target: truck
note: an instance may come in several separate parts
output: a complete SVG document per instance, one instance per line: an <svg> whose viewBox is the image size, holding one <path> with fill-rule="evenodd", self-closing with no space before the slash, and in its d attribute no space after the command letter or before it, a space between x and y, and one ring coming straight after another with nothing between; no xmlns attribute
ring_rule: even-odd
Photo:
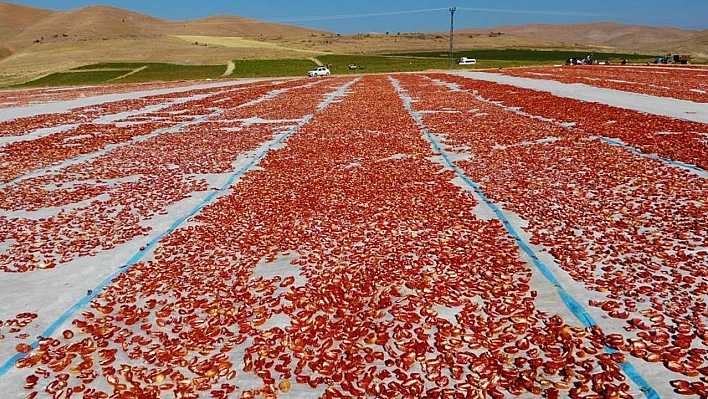
<svg viewBox="0 0 708 399"><path fill-rule="evenodd" d="M673 56L673 59L674 63L687 64L692 60L692 56L689 54L682 54L678 55L678 54Z"/></svg>
<svg viewBox="0 0 708 399"><path fill-rule="evenodd" d="M654 61L655 64L660 64L658 63L665 64L673 63L684 64L689 64L693 57L689 54L676 54L672 55L671 53L667 53L664 57L656 57Z"/></svg>

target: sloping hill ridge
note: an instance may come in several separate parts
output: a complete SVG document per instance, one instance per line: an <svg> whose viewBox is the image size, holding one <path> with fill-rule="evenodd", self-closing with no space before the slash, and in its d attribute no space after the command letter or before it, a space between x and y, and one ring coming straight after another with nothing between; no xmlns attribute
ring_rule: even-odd
<svg viewBox="0 0 708 399"><path fill-rule="evenodd" d="M14 50L9 47L8 42L38 21L39 21L55 13L52 11L9 3L0 2L0 59L8 55Z"/></svg>
<svg viewBox="0 0 708 399"><path fill-rule="evenodd" d="M464 30L471 32L496 32L504 34L520 36L546 41L556 42L562 45L570 47L578 45L591 45L608 47L621 50L644 52L668 52L681 50L689 52L708 53L705 37L708 31L685 30L672 27L661 27L638 25L628 25L610 22L564 25L532 24L505 26L501 26L489 29L482 29Z"/></svg>
<svg viewBox="0 0 708 399"><path fill-rule="evenodd" d="M13 54L37 44L59 42L102 40L120 38L144 38L160 36L183 35L262 37L287 36L304 37L325 32L319 30L287 25L267 23L236 16L217 16L201 19L182 21L168 21L131 11L107 6L88 6L66 11L52 11L8 3L0 3L0 55L3 47Z"/></svg>
<svg viewBox="0 0 708 399"><path fill-rule="evenodd" d="M708 30L705 30L688 39L680 40L670 43L670 47L674 49L675 52L690 53L697 57L708 58Z"/></svg>
<svg viewBox="0 0 708 399"><path fill-rule="evenodd" d="M115 8L102 6L89 6L62 12L52 12L26 26L20 32L9 39L6 46L12 49L23 49L37 43L57 41L74 41L103 40L108 38L146 36L153 36L161 34L160 26L163 22L156 18Z"/></svg>
<svg viewBox="0 0 708 399"><path fill-rule="evenodd" d="M219 15L201 19L183 21L167 22L164 24L162 33L166 35L209 36L217 36L238 37L255 38L266 37L270 38L279 37L306 37L314 35L331 34L331 32L327 32L314 29L282 24L269 23L238 16L224 15Z"/></svg>
<svg viewBox="0 0 708 399"><path fill-rule="evenodd" d="M24 29L47 16L48 16L54 13L53 11L10 3L0 2L0 37L7 37L19 33Z"/></svg>

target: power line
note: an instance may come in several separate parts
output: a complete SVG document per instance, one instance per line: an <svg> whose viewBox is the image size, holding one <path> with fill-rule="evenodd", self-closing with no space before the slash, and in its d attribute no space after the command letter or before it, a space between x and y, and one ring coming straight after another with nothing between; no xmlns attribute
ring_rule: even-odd
<svg viewBox="0 0 708 399"><path fill-rule="evenodd" d="M398 11L371 13L348 14L309 16L292 17L269 19L259 19L265 22L292 22L317 21L364 18L389 16L448 11L448 8L432 8L430 9L404 10ZM487 8L463 7L456 7L457 10L494 13L518 14L537 15L560 16L591 17L609 17L613 14L581 11L566 11L515 9Z"/></svg>
<svg viewBox="0 0 708 399"><path fill-rule="evenodd" d="M453 44L454 30L453 26L454 20L454 14L457 8L455 7L451 7L450 9L449 7L450 17L450 25L449 46L449 67L450 71L452 69L453 51Z"/></svg>
<svg viewBox="0 0 708 399"><path fill-rule="evenodd" d="M284 18L262 20L268 22L290 22L313 21L362 18L375 17L390 16L423 13L427 13L447 10L447 8L434 8L432 9L426 9L412 10L398 11L374 13L350 14L323 16L308 16Z"/></svg>
<svg viewBox="0 0 708 399"><path fill-rule="evenodd" d="M588 17L608 17L613 15L611 14L580 11L554 11L550 10L546 11L542 10L512 9L484 8L457 7L461 10L479 12L502 13L513 14L547 15L552 16L565 16Z"/></svg>

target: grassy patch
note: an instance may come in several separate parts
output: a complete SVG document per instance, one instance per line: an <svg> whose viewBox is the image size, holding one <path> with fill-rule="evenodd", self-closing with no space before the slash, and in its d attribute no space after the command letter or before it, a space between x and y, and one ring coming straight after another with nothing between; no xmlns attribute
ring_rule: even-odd
<svg viewBox="0 0 708 399"><path fill-rule="evenodd" d="M229 77L272 77L295 76L306 76L307 72L317 66L312 60L306 59L285 59L281 60L234 60L235 68L233 74Z"/></svg>
<svg viewBox="0 0 708 399"><path fill-rule="evenodd" d="M181 65L161 63L152 63L150 64L143 64L140 66L147 66L147 68L116 81L119 83L138 83L154 81L200 80L205 79L213 79L221 77L226 69L226 65Z"/></svg>
<svg viewBox="0 0 708 399"><path fill-rule="evenodd" d="M197 80L221 78L226 69L226 65L181 65L161 63L145 63L127 62L125 63L101 63L82 66L67 72L55 73L14 87L24 88L29 87L78 86L117 83L138 83L155 81ZM331 64L332 74L349 74L373 72L399 72L422 71L434 69L447 69L449 64L448 52L443 51L432 51L397 54L375 55L325 55L317 57L323 64ZM453 66L454 69L489 68L497 68L564 63L567 58L584 58L588 51L552 51L513 49L474 49L472 50L459 50L454 53L454 58L465 56L478 59L476 65ZM305 76L307 71L315 67L315 63L309 59L284 59L280 60L236 60L234 73L229 78L260 77ZM654 55L607 52L594 52L596 60L618 63L624 58L633 63L653 62ZM349 71L348 64L357 64L360 68Z"/></svg>
<svg viewBox="0 0 708 399"><path fill-rule="evenodd" d="M554 63L564 63L567 58L584 58L591 52L587 51L536 50L520 49L471 49L454 51L453 58L464 56L477 59L478 63L487 63L499 61L506 63L511 62L515 65L532 65ZM604 61L609 60L613 63L618 63L625 59L631 62L652 62L656 56L651 55L630 53L602 52L594 52L595 59L598 61ZM441 58L448 59L450 53L437 51L435 52L424 52L396 54L402 56L408 56L426 58ZM491 67L497 67L502 65L491 65Z"/></svg>
<svg viewBox="0 0 708 399"><path fill-rule="evenodd" d="M448 63L446 59L438 59L431 57L393 56L351 55L326 55L316 57L325 64L332 64L332 73L337 74L357 73L366 72L399 72L422 71L432 69L440 69L447 68ZM356 70L348 70L348 64L356 64L359 68Z"/></svg>
<svg viewBox="0 0 708 399"><path fill-rule="evenodd" d="M318 56L319 60L326 64L332 64L332 72L336 74L371 72L399 72L422 71L433 69L449 69L449 53L436 51L429 52L370 56L360 55L332 55ZM453 61L453 69L471 69L515 67L564 63L567 58L584 58L589 53L576 51L553 51L511 50L480 50L458 51L454 53L453 59L464 56L477 59L477 65L456 65ZM594 53L596 60L601 61L609 60L613 63L620 63L622 59L626 59L630 62L648 62L653 61L653 56L619 53ZM356 64L365 68L352 71L348 69L348 64Z"/></svg>
<svg viewBox="0 0 708 399"><path fill-rule="evenodd" d="M149 64L143 63L99 63L97 64L92 64L86 65L72 69L73 71L97 70L102 69L120 69L128 71L133 70Z"/></svg>
<svg viewBox="0 0 708 399"><path fill-rule="evenodd" d="M156 81L196 80L217 78L222 76L226 69L226 65L181 65L161 63L102 63L88 65L76 68L68 72L54 73L38 79L15 86L19 88L36 87L67 86L77 86L119 83L138 83ZM135 70L134 74L126 75Z"/></svg>
<svg viewBox="0 0 708 399"><path fill-rule="evenodd" d="M121 70L109 70L105 71L76 72L60 73L55 73L13 87L20 88L48 87L59 86L81 86L102 84L128 72Z"/></svg>

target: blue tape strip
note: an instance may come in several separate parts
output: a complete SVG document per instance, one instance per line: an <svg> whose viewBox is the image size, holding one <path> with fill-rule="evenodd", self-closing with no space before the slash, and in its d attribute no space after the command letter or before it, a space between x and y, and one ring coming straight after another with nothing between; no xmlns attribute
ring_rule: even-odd
<svg viewBox="0 0 708 399"><path fill-rule="evenodd" d="M429 131L425 130L426 137L433 145L435 151L441 154L447 165L490 207L497 217L503 224L505 228L516 241L520 248L531 258L533 263L548 281L556 287L561 298L565 304L578 319L582 322L585 327L590 327L597 324L592 317L563 287L547 266L539 260L536 254L526 243L516 231L498 206L486 197L478 185L471 181L449 158L444 150L443 150Z"/></svg>
<svg viewBox="0 0 708 399"><path fill-rule="evenodd" d="M410 104L410 98L405 98L402 90L395 80L391 79L402 97L405 106L409 113L418 124L433 147L435 152L440 153L448 167L452 169L492 210L522 250L532 259L533 263L547 280L555 286L560 297L566 306L585 327L591 327L597 325L591 315L587 313L583 306L566 291L548 267L540 261L533 250L525 243L498 206L486 197L478 185L470 180L450 159L434 137L425 126L419 114L413 110ZM634 383L638 385L648 399L660 399L659 395L628 361L619 365L622 370ZM606 346L605 350L609 353L616 352Z"/></svg>
<svg viewBox="0 0 708 399"><path fill-rule="evenodd" d="M620 141L601 136L597 136L603 141L616 146L622 147L640 156L658 160L665 162L678 167L685 168L701 173L706 173L707 171L697 166L689 164L663 157L653 154L648 154L628 145L625 144Z"/></svg>
<svg viewBox="0 0 708 399"><path fill-rule="evenodd" d="M659 395L651 386L649 382L644 379L634 367L632 364L626 361L627 362L619 364L619 366L622 370L634 383L638 385L644 394L648 399L662 399ZM610 354L620 352L608 347L604 347L605 351Z"/></svg>

